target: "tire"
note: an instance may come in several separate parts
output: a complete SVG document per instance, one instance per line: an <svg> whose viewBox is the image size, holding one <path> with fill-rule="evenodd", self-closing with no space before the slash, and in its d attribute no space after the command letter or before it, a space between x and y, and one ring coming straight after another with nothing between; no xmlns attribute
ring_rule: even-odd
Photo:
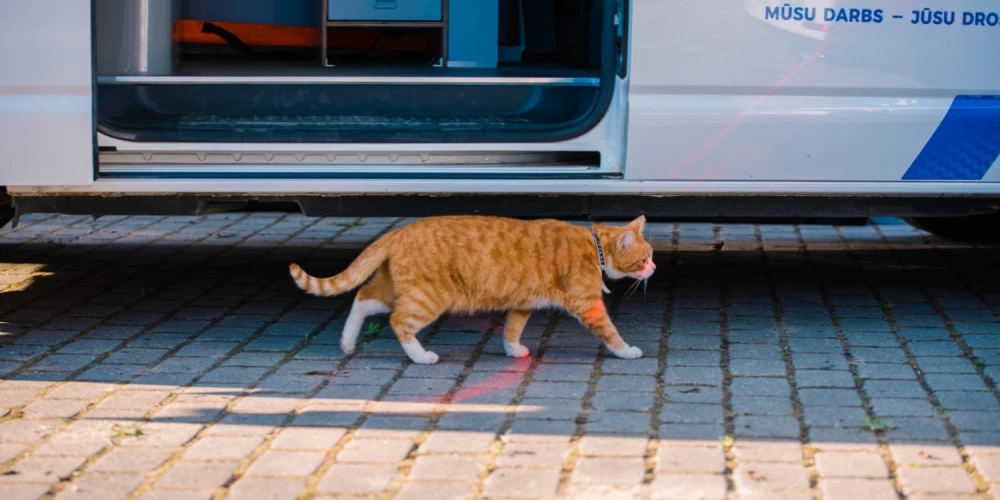
<svg viewBox="0 0 1000 500"><path fill-rule="evenodd" d="M966 243L995 243L1000 242L1000 214L984 214L978 215L951 217L918 217L905 219L906 221L917 228L947 240Z"/></svg>

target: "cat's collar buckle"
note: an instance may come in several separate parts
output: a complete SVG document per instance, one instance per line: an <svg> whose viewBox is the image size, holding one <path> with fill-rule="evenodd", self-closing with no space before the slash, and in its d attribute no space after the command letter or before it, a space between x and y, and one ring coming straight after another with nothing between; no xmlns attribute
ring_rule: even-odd
<svg viewBox="0 0 1000 500"><path fill-rule="evenodd" d="M598 256L599 261L599 265L602 276L602 291L605 293L611 293L604 282L603 277L605 273L606 269L605 257L603 251L599 237L596 233L592 232L592 234L595 244Z"/></svg>

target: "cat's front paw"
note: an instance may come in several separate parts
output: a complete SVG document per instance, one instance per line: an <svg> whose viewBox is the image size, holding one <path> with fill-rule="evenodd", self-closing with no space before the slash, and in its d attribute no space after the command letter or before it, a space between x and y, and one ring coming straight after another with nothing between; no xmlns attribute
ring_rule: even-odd
<svg viewBox="0 0 1000 500"><path fill-rule="evenodd" d="M516 344L511 344L504 341L504 348L506 353L508 357L519 358L525 357L531 354L530 353L529 349L520 343Z"/></svg>
<svg viewBox="0 0 1000 500"><path fill-rule="evenodd" d="M627 346L627 347L620 349L609 348L615 356L624 359L637 359L641 357L643 353L641 349L635 346Z"/></svg>
<svg viewBox="0 0 1000 500"><path fill-rule="evenodd" d="M340 347L342 351L345 355L350 355L354 352L356 347L354 342L350 342L342 339L340 343Z"/></svg>
<svg viewBox="0 0 1000 500"><path fill-rule="evenodd" d="M411 360L415 363L420 364L434 364L438 362L439 358L437 354L431 351L423 351L425 352L411 356Z"/></svg>

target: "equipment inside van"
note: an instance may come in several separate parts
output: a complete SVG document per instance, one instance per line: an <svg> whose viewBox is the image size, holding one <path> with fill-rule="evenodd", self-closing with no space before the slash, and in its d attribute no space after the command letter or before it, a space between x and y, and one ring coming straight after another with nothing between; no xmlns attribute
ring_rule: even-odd
<svg viewBox="0 0 1000 500"><path fill-rule="evenodd" d="M99 130L112 137L141 141L228 142L541 142L573 137L598 121L607 105L614 69L615 0L96 0L97 103Z"/></svg>

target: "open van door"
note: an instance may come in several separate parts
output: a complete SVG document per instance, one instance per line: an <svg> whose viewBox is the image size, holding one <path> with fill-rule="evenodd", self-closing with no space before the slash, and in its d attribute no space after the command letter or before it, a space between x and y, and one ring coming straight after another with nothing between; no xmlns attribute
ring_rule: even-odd
<svg viewBox="0 0 1000 500"><path fill-rule="evenodd" d="M92 23L91 2L78 0L0 0L0 186L33 185L90 185L95 179L95 132L93 106Z"/></svg>

